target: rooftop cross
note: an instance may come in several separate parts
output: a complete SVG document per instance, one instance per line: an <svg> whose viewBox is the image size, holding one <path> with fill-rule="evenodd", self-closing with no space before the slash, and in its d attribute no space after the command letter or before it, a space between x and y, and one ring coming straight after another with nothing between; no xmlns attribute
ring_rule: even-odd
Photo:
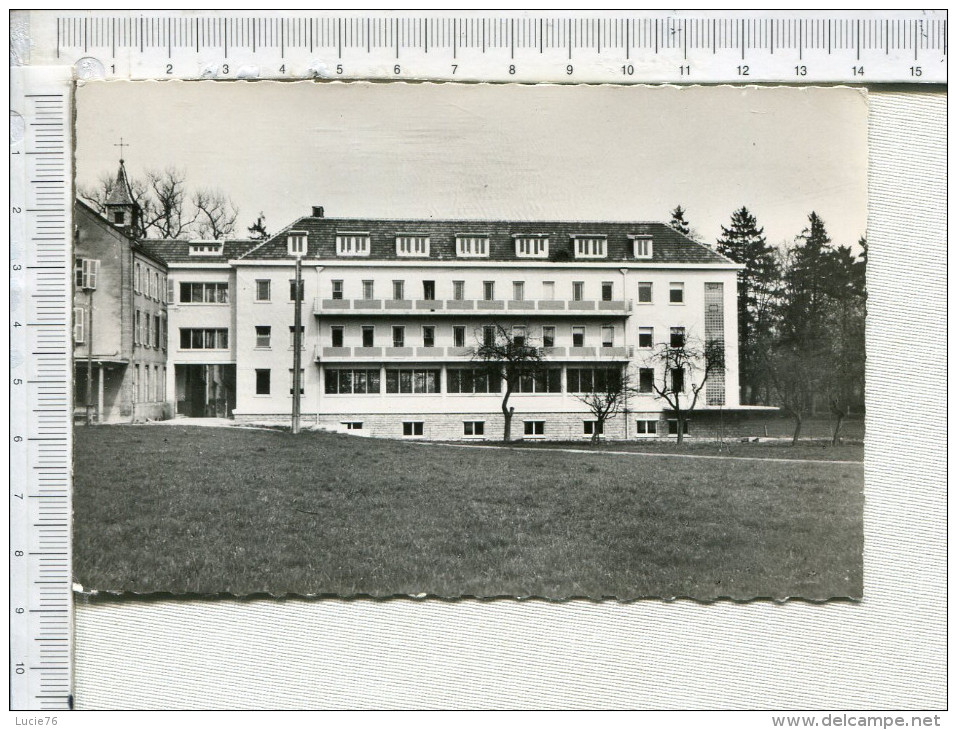
<svg viewBox="0 0 957 730"><path fill-rule="evenodd" d="M122 136L120 139L120 143L112 145L120 148L120 163L124 163L123 156L123 148L131 145L123 142Z"/></svg>

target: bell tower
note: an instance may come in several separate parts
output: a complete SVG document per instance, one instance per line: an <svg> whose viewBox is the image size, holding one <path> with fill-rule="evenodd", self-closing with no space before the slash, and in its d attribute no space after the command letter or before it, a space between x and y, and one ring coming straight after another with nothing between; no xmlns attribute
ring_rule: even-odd
<svg viewBox="0 0 957 730"><path fill-rule="evenodd" d="M105 203L106 215L110 223L121 229L132 238L140 237L141 210L132 193L125 167L124 160L121 156L115 182ZM126 144L122 141L117 145L122 149Z"/></svg>

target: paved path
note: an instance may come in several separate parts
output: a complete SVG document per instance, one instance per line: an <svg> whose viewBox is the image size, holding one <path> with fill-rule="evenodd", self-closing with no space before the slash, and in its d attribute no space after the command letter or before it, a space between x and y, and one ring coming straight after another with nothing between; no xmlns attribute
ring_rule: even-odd
<svg viewBox="0 0 957 730"><path fill-rule="evenodd" d="M545 453L552 451L593 455L613 455L714 460L731 460L804 464L815 464L863 466L863 462L843 460L787 459L768 457L727 456L650 452L620 451L567 448L550 448L516 447L485 445L438 443L419 441L409 441L422 446L446 446L454 448L477 449L507 449L513 451L519 451Z"/></svg>

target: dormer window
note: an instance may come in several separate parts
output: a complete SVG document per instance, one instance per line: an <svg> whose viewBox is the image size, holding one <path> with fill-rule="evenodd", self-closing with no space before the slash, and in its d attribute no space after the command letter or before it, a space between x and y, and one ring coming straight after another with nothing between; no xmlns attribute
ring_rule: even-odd
<svg viewBox="0 0 957 730"><path fill-rule="evenodd" d="M371 238L369 233L365 232L337 232L336 239L336 251L338 256L357 256L355 257L369 256L371 247Z"/></svg>
<svg viewBox="0 0 957 730"><path fill-rule="evenodd" d="M630 237L633 239L634 257L637 259L652 259L652 245L653 241L651 235L636 235Z"/></svg>
<svg viewBox="0 0 957 730"><path fill-rule="evenodd" d="M488 257L489 253L489 240L488 236L469 234L456 235L456 249L458 257Z"/></svg>
<svg viewBox="0 0 957 730"><path fill-rule="evenodd" d="M291 256L301 257L306 255L308 243L308 238L306 232L292 231L287 236L287 244L288 254Z"/></svg>
<svg viewBox="0 0 957 730"><path fill-rule="evenodd" d="M547 235L521 235L515 237L515 252L517 257L522 258L547 258L549 254L549 239Z"/></svg>
<svg viewBox="0 0 957 730"><path fill-rule="evenodd" d="M216 256L222 254L222 243L213 241L198 241L189 243L189 256Z"/></svg>
<svg viewBox="0 0 957 730"><path fill-rule="evenodd" d="M400 234L396 236L396 255L400 257L428 257L430 248L430 239L428 236L415 234Z"/></svg>
<svg viewBox="0 0 957 730"><path fill-rule="evenodd" d="M573 244L574 254L576 259L599 258L606 258L606 237L597 235L581 235L579 236L573 236Z"/></svg>

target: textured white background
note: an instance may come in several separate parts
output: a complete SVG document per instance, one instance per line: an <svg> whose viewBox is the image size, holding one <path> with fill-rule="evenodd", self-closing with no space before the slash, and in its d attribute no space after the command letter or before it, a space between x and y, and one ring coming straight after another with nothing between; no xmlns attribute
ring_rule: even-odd
<svg viewBox="0 0 957 730"><path fill-rule="evenodd" d="M630 604L578 602L551 604L535 601L142 600L83 603L76 606L76 699L79 708L249 708L518 707L817 709L940 709L945 706L946 430L946 96L942 93L871 91L870 241L865 536L865 600L858 604L644 602Z"/></svg>

